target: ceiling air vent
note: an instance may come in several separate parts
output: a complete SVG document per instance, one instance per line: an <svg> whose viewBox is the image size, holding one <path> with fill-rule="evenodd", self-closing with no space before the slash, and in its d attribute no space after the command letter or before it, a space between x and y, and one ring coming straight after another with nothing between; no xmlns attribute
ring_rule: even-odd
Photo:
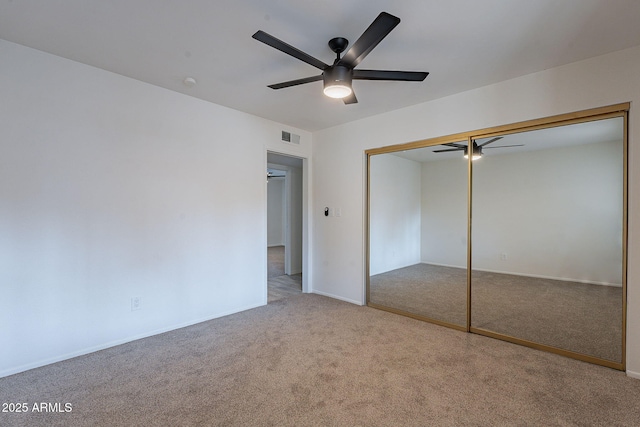
<svg viewBox="0 0 640 427"><path fill-rule="evenodd" d="M282 133L282 138L281 136L282 141L291 144L299 145L300 143L300 135L293 134L289 132L283 130Z"/></svg>

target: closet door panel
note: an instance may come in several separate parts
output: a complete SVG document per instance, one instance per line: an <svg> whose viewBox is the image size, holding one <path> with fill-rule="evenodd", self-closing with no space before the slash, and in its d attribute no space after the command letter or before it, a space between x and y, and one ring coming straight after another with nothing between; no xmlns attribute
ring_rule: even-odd
<svg viewBox="0 0 640 427"><path fill-rule="evenodd" d="M369 161L369 263L368 304L461 329L466 329L467 297L467 167L462 151L435 153L452 146L437 146L373 155Z"/></svg>
<svg viewBox="0 0 640 427"><path fill-rule="evenodd" d="M471 327L517 339L616 363L623 362L623 260L624 118L617 117L506 135L483 148L483 157L472 163L472 246ZM484 138L476 141L480 145L492 138Z"/></svg>

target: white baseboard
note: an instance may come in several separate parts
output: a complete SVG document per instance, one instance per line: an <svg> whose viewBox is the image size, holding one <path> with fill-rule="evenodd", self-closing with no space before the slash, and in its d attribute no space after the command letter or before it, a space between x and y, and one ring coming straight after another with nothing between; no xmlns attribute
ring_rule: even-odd
<svg viewBox="0 0 640 427"><path fill-rule="evenodd" d="M264 303L244 307L239 309L221 313L203 318L182 323L121 339L89 347L68 353L26 364L14 367L0 371L0 378L20 373L26 371L91 353L120 345L130 342L167 332L233 314L266 305Z"/></svg>
<svg viewBox="0 0 640 427"><path fill-rule="evenodd" d="M639 379L640 381L640 373L638 372L631 371L627 370L626 373L627 376L635 379Z"/></svg>
<svg viewBox="0 0 640 427"><path fill-rule="evenodd" d="M315 290L314 290L310 293L316 294L343 301L357 305L362 306L364 305L362 301L360 301L354 300L329 293Z"/></svg>

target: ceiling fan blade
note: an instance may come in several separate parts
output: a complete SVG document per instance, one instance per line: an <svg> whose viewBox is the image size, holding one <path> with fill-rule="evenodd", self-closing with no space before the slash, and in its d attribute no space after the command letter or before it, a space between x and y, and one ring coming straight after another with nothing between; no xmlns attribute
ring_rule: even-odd
<svg viewBox="0 0 640 427"><path fill-rule="evenodd" d="M329 65L294 47L268 34L263 31L259 30L252 37L257 40L262 42L270 46L311 65L319 69L323 70L329 67Z"/></svg>
<svg viewBox="0 0 640 427"><path fill-rule="evenodd" d="M317 81L323 80L323 75L314 76L300 79L288 81L276 84L269 85L268 87L274 89L280 89L289 87Z"/></svg>
<svg viewBox="0 0 640 427"><path fill-rule="evenodd" d="M366 80L378 80L401 81L423 81L428 76L428 72L397 71L378 70L353 70L353 79Z"/></svg>
<svg viewBox="0 0 640 427"><path fill-rule="evenodd" d="M461 151L467 148L465 147L461 147L459 148L445 149L437 150L433 150L434 153L446 152Z"/></svg>
<svg viewBox="0 0 640 427"><path fill-rule="evenodd" d="M339 62L342 65L346 65L352 68L357 66L400 22L400 18L396 17L385 12L381 12L378 16L344 55Z"/></svg>
<svg viewBox="0 0 640 427"><path fill-rule="evenodd" d="M487 145L503 138L504 137L497 137L490 140L479 145L477 146L479 147L483 147Z"/></svg>
<svg viewBox="0 0 640 427"><path fill-rule="evenodd" d="M354 91L352 91L351 95L348 96L342 99L345 105L358 103L358 101L357 99Z"/></svg>
<svg viewBox="0 0 640 427"><path fill-rule="evenodd" d="M507 145L503 146L489 147L485 147L485 149L491 149L502 148L506 148L515 147L524 146L524 144L519 144L515 145Z"/></svg>
<svg viewBox="0 0 640 427"><path fill-rule="evenodd" d="M441 145L453 147L462 149L466 149L467 147L467 145L466 144L452 143L444 143L446 144L441 144Z"/></svg>

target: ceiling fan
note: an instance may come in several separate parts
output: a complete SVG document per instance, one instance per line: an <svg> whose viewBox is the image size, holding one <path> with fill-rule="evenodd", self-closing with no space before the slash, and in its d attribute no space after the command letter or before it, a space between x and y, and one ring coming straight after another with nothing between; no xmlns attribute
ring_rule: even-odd
<svg viewBox="0 0 640 427"><path fill-rule="evenodd" d="M267 173L267 182L269 182L269 179L274 178L285 178L286 176L286 172L277 170L269 170L268 168Z"/></svg>
<svg viewBox="0 0 640 427"><path fill-rule="evenodd" d="M345 104L353 104L358 102L352 88L352 80L422 81L429 73L423 72L376 70L357 70L353 69L400 23L399 18L383 11L341 58L341 53L345 51L349 43L346 38L338 37L331 39L328 43L330 49L338 55L331 66L262 31L258 31L251 37L323 71L320 75L273 84L268 86L273 89L280 89L312 82L323 80L324 84L324 94L333 98L342 98Z"/></svg>
<svg viewBox="0 0 640 427"><path fill-rule="evenodd" d="M497 137L485 142L481 144L477 144L475 140L473 141L472 150L472 160L476 160L483 156L483 148L490 149L506 148L522 146L525 144L510 145L506 145L493 147L486 147L486 146L503 138L504 137ZM447 149L433 150L434 153L450 152L455 151L463 151L464 155L464 158L468 158L468 146L463 144L454 143L441 144L447 146L454 148Z"/></svg>

